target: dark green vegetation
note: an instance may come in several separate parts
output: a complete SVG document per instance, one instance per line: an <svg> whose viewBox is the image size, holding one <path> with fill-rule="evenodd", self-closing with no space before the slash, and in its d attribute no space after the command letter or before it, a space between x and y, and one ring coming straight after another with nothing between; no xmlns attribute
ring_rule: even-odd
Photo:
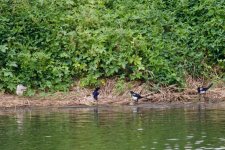
<svg viewBox="0 0 225 150"><path fill-rule="evenodd" d="M132 80L143 80L166 85L173 84L184 85L185 76L190 75L196 77L202 76L209 77L214 70L221 77L225 68L225 0L176 0L172 1L162 0L64 0L57 1L47 0L36 0L32 1L24 0L1 0L0 9L0 88L9 91L13 91L18 83L22 83L31 89L50 90L67 90L74 80L81 80L81 85L93 85L98 84L97 79L102 78L115 77Z"/></svg>

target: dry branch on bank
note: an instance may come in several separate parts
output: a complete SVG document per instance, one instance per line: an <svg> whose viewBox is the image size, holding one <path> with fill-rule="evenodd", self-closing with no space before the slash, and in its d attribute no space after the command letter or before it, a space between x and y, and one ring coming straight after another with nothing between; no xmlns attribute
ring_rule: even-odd
<svg viewBox="0 0 225 150"><path fill-rule="evenodd" d="M175 85L167 87L161 87L157 90L153 91L149 86L145 84L141 84L138 82L132 82L124 83L123 89L119 91L117 85L117 80L108 80L105 85L101 87L99 99L98 104L100 105L128 105L132 101L129 92L131 90L135 91L147 98L140 99L139 104L146 103L167 103L176 102L180 103L191 102L199 101L199 96L196 91L196 84L192 84L192 86L184 89L179 93L180 89L175 86ZM68 92L57 92L52 94L38 95L32 97L18 96L0 93L0 107L4 108L9 107L25 107L23 106L32 107L58 107L62 106L85 105L95 105L98 103L93 100L91 94L93 89L83 88L79 86L75 86ZM209 100L213 102L218 102L225 101L225 87L213 87L209 92L202 96L201 101L207 101Z"/></svg>

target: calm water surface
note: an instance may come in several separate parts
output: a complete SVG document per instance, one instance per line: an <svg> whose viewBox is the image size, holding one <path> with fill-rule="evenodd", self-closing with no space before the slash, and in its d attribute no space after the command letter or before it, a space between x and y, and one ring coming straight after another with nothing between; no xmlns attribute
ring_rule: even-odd
<svg viewBox="0 0 225 150"><path fill-rule="evenodd" d="M225 149L225 110L221 109L206 109L201 106L192 109L176 108L155 108L128 106L130 107L100 107L78 108L43 109L35 110L24 109L22 110L0 111L0 150L127 150L158 149L156 150L165 149L199 149L197 150L206 149Z"/></svg>

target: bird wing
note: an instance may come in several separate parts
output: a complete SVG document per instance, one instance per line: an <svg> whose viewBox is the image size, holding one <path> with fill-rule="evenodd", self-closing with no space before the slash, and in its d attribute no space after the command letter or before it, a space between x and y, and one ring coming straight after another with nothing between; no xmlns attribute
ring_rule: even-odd
<svg viewBox="0 0 225 150"><path fill-rule="evenodd" d="M131 95L138 98L142 98L143 97L139 94L135 93Z"/></svg>

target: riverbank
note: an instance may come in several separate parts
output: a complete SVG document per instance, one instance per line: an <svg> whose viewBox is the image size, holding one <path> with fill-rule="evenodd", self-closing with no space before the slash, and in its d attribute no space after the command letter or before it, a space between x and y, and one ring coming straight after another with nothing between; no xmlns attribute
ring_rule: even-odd
<svg viewBox="0 0 225 150"><path fill-rule="evenodd" d="M225 102L225 87L223 83L215 85L204 95L200 97L197 93L196 89L199 83L193 83L189 84L187 88L183 89L179 89L174 85L167 87L157 87L151 86L137 82L121 83L118 88L118 83L114 80L108 80L105 85L101 87L98 105L138 105L133 103L130 97L129 91L132 90L139 93L145 97L138 102L138 104L147 104L151 103L158 104L167 104L171 103L178 104L189 104L193 102L200 102L221 103ZM36 94L35 96L29 97L23 96L19 96L8 94L0 93L0 108L5 108L28 107L59 107L74 106L83 105L92 106L97 104L93 99L91 95L93 89L83 88L79 86L75 85L69 92L43 93Z"/></svg>

